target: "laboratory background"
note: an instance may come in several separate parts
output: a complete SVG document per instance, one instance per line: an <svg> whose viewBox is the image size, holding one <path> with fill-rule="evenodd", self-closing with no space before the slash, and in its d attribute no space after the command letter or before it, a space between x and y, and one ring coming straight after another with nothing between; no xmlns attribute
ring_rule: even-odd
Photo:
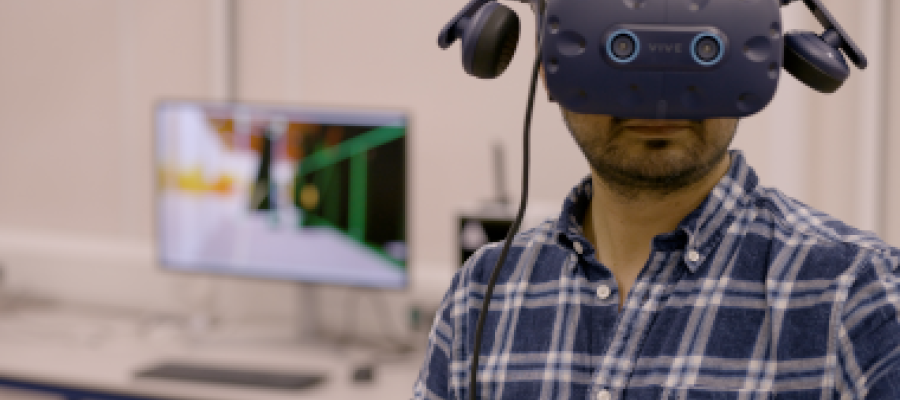
<svg viewBox="0 0 900 400"><path fill-rule="evenodd" d="M0 0L0 354L0 399L124 400L181 399L393 398L409 397L435 310L465 256L500 233L518 205L522 163L522 126L534 50L534 21L527 3L505 2L521 17L522 33L516 55L506 73L496 80L476 80L462 71L458 45L442 51L436 44L438 32L465 1L376 0ZM859 228L874 231L895 247L900 241L900 74L900 6L889 0L824 1L870 59L867 70L854 69L846 85L834 95L819 95L783 72L775 99L760 113L741 121L733 147L743 151L763 183ZM558 108L539 86L533 124L529 207L525 227L556 216L568 191L588 173L588 165L566 129ZM139 375L173 359L245 370L284 372L283 382L312 377L295 388L208 383ZM200 260L176 227L210 208L240 203L248 219L211 229L220 235L208 259ZM216 149L216 176L173 161L195 148ZM822 30L799 1L782 10L785 29ZM245 264L268 257L285 268L269 273L217 257L227 250L242 255ZM206 138L173 144L183 132L205 132ZM192 204L200 195L218 199L231 195L240 200ZM363 258L371 270L341 270ZM322 162L314 168L297 161L315 156ZM301 272L311 262L328 273ZM331 211L312 211L320 205L337 204ZM277 261L278 244L290 251ZM296 213L279 215L285 204ZM292 151L284 140L302 144Z"/></svg>

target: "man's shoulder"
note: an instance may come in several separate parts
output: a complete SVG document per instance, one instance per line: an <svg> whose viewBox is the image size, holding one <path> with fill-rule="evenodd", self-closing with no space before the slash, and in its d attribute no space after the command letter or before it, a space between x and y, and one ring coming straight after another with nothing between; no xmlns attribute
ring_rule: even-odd
<svg viewBox="0 0 900 400"><path fill-rule="evenodd" d="M497 281L502 282L511 278L518 269L529 268L539 262L547 264L545 259L538 260L538 256L546 257L555 255L558 248L558 236L557 220L549 219L535 226L518 232L514 237L503 265L503 270ZM486 283L500 257L506 241L499 241L486 244L480 248L466 261L462 268L462 272L475 282ZM541 251L547 249L553 249L550 251Z"/></svg>
<svg viewBox="0 0 900 400"><path fill-rule="evenodd" d="M751 205L750 209L758 214L752 221L751 231L764 231L774 239L788 246L801 246L813 256L847 258L866 257L877 262L890 264L889 269L896 270L900 259L900 250L881 239L876 233L858 228L789 196L777 189L759 186L750 197Z"/></svg>

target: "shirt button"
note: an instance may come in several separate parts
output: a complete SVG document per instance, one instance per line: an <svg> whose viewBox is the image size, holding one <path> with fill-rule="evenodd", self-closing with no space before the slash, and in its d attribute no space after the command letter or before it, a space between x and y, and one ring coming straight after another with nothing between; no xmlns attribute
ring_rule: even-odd
<svg viewBox="0 0 900 400"><path fill-rule="evenodd" d="M694 250L690 250L687 255L688 261L693 262L698 262L700 259L700 254L696 251Z"/></svg>
<svg viewBox="0 0 900 400"><path fill-rule="evenodd" d="M602 300L604 300L608 298L611 294L611 290L608 286L604 285L602 285L597 288L596 293L598 298Z"/></svg>
<svg viewBox="0 0 900 400"><path fill-rule="evenodd" d="M602 390L598 392L596 396L596 400L611 400L611 395L609 391L605 390Z"/></svg>
<svg viewBox="0 0 900 400"><path fill-rule="evenodd" d="M583 248L581 243L579 242L574 242L573 245L573 247L578 254L581 255L583 252Z"/></svg>

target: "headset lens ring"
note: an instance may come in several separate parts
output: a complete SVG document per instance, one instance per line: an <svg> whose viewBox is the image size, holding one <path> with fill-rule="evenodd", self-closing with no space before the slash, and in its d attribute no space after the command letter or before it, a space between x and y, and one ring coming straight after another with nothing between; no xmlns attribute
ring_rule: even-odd
<svg viewBox="0 0 900 400"><path fill-rule="evenodd" d="M625 30L619 30L612 34L607 42L607 52L609 57L614 61L620 63L627 63L633 61L637 56L639 52L639 42L637 37L633 32Z"/></svg>
<svg viewBox="0 0 900 400"><path fill-rule="evenodd" d="M696 37L693 41L691 48L692 55L695 61L700 64L706 66L710 66L718 63L722 58L724 52L722 40L716 35L709 33L702 33Z"/></svg>

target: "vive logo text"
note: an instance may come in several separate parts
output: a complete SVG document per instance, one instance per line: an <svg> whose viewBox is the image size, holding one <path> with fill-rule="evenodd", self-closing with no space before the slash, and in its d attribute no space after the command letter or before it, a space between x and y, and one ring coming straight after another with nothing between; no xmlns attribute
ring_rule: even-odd
<svg viewBox="0 0 900 400"><path fill-rule="evenodd" d="M658 53L682 53L682 43L650 43L649 46L651 52Z"/></svg>

